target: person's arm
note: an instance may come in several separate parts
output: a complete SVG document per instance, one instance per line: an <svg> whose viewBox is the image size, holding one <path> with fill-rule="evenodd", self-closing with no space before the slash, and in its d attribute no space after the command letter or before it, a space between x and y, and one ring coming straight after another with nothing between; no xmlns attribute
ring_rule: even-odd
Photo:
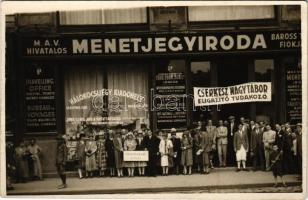
<svg viewBox="0 0 308 200"><path fill-rule="evenodd" d="M228 133L228 129L225 127L224 126L224 130L222 136L223 137L227 137Z"/></svg>
<svg viewBox="0 0 308 200"><path fill-rule="evenodd" d="M188 138L189 142L189 146L188 144L187 149L189 149L193 147L192 137L191 139L190 137Z"/></svg>
<svg viewBox="0 0 308 200"><path fill-rule="evenodd" d="M68 153L68 149L66 145L67 144L63 144L64 149L63 154L63 165L65 165L67 161Z"/></svg>
<svg viewBox="0 0 308 200"><path fill-rule="evenodd" d="M128 149L127 144L127 140L125 140L124 143L124 151L127 151Z"/></svg>
<svg viewBox="0 0 308 200"><path fill-rule="evenodd" d="M135 139L133 141L133 151L136 150L137 143Z"/></svg>
<svg viewBox="0 0 308 200"><path fill-rule="evenodd" d="M275 132L273 131L270 136L270 140L267 142L271 144L275 142L275 137L276 139L275 135L276 136Z"/></svg>
<svg viewBox="0 0 308 200"><path fill-rule="evenodd" d="M249 146L248 133L246 131L245 138L247 145L246 153L247 152L249 151Z"/></svg>
<svg viewBox="0 0 308 200"><path fill-rule="evenodd" d="M97 146L95 141L93 144L93 147L91 151L92 151L91 154L91 155L95 154L96 150L97 152Z"/></svg>
<svg viewBox="0 0 308 200"><path fill-rule="evenodd" d="M262 135L264 145L266 142L267 144L266 134L265 133L267 132L263 132L263 137Z"/></svg>
<svg viewBox="0 0 308 200"><path fill-rule="evenodd" d="M237 139L237 135L235 132L233 139L233 145L235 153L236 151L236 147L237 149L236 145Z"/></svg>
<svg viewBox="0 0 308 200"><path fill-rule="evenodd" d="M217 133L217 129L215 126L213 133L213 145L216 145Z"/></svg>
<svg viewBox="0 0 308 200"><path fill-rule="evenodd" d="M162 154L163 154L163 143L164 142L160 141L159 146L159 153Z"/></svg>

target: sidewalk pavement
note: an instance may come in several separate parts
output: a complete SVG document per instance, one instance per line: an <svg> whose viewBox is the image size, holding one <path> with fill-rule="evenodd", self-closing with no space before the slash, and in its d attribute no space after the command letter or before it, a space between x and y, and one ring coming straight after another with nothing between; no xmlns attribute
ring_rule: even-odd
<svg viewBox="0 0 308 200"><path fill-rule="evenodd" d="M80 179L75 177L71 177L67 179L68 188L62 189L57 189L57 187L60 183L60 178L47 178L41 181L36 181L25 183L14 184L15 190L8 191L8 195L48 195L87 194L114 194L141 193L174 192L199 190L216 189L225 189L236 188L240 190L242 188L271 187L273 186L274 180L271 172L267 172L259 171L255 172L251 171L245 172L235 172L234 168L225 168L221 169L215 169L209 174L175 175L151 177L125 177L121 178L113 177L108 177ZM297 180L297 175L287 175L283 177L288 186L297 186L302 184L302 182Z"/></svg>

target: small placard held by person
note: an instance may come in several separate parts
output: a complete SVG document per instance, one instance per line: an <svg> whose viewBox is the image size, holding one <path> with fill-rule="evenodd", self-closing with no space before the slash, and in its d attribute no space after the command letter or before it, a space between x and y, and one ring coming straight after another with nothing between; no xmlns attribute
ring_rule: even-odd
<svg viewBox="0 0 308 200"><path fill-rule="evenodd" d="M149 156L148 151L124 151L123 154L124 157L124 161L147 161L149 160Z"/></svg>

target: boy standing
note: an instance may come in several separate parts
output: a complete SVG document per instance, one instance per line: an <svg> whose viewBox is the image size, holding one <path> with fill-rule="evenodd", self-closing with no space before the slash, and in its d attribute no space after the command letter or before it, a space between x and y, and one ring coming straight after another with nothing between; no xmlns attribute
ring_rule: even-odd
<svg viewBox="0 0 308 200"><path fill-rule="evenodd" d="M273 150L270 154L270 159L271 165L270 167L272 170L275 181L274 187L276 187L278 186L277 181L277 176L280 176L281 178L282 184L285 188L287 186L284 181L283 178L282 157L281 159L282 153L283 152L278 150L278 145L274 144L276 145L273 145Z"/></svg>

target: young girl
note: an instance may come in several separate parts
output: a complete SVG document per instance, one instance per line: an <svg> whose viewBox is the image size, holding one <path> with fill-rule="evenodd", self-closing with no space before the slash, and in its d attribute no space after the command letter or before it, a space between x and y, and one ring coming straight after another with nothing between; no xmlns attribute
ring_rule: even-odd
<svg viewBox="0 0 308 200"><path fill-rule="evenodd" d="M109 135L107 139L106 140L106 145L107 161L107 166L109 169L111 178L113 176L115 176L115 153L113 141L114 139L114 135L112 130L109 130L108 135Z"/></svg>
<svg viewBox="0 0 308 200"><path fill-rule="evenodd" d="M142 130L139 130L137 136L136 142L137 142L136 150L139 151L143 151L145 150L145 146L143 134ZM136 164L138 168L139 174L140 176L144 176L145 174L145 167L147 166L147 162L145 161L138 161L140 162L136 162Z"/></svg>
<svg viewBox="0 0 308 200"><path fill-rule="evenodd" d="M106 156L105 139L105 133L103 132L99 132L98 136L97 147L97 162L99 170L99 174L100 176L104 176L105 175L105 171L107 167L106 160Z"/></svg>
<svg viewBox="0 0 308 200"><path fill-rule="evenodd" d="M89 137L90 137L89 140L86 140L85 147L86 160L85 164L86 172L86 177L92 177L93 175L93 171L97 170L96 160L95 158L95 154L97 150L97 146L95 141L94 138L93 134L90 134Z"/></svg>
<svg viewBox="0 0 308 200"><path fill-rule="evenodd" d="M132 132L129 132L127 135L126 140L124 142L124 150L127 151L134 151L136 148L137 143L136 142L134 138L134 136ZM128 176L131 177L135 176L134 175L135 162L133 161L125 161L124 164L125 168L126 166L128 171Z"/></svg>
<svg viewBox="0 0 308 200"><path fill-rule="evenodd" d="M114 142L114 149L115 161L115 165L117 169L118 178L119 177L123 177L123 145L121 131L117 132L116 137L113 142Z"/></svg>
<svg viewBox="0 0 308 200"><path fill-rule="evenodd" d="M161 155L161 164L163 171L163 176L167 176L168 175L169 167L169 154L173 147L172 141L167 138L167 134L164 132L162 132L162 140L160 142L159 147L159 151Z"/></svg>
<svg viewBox="0 0 308 200"><path fill-rule="evenodd" d="M181 159L181 164L183 165L184 171L185 176L187 173L187 167L188 169L188 174L191 175L192 170L191 170L193 162L192 156L192 145L193 143L188 131L184 131L182 138L181 145L182 152Z"/></svg>

